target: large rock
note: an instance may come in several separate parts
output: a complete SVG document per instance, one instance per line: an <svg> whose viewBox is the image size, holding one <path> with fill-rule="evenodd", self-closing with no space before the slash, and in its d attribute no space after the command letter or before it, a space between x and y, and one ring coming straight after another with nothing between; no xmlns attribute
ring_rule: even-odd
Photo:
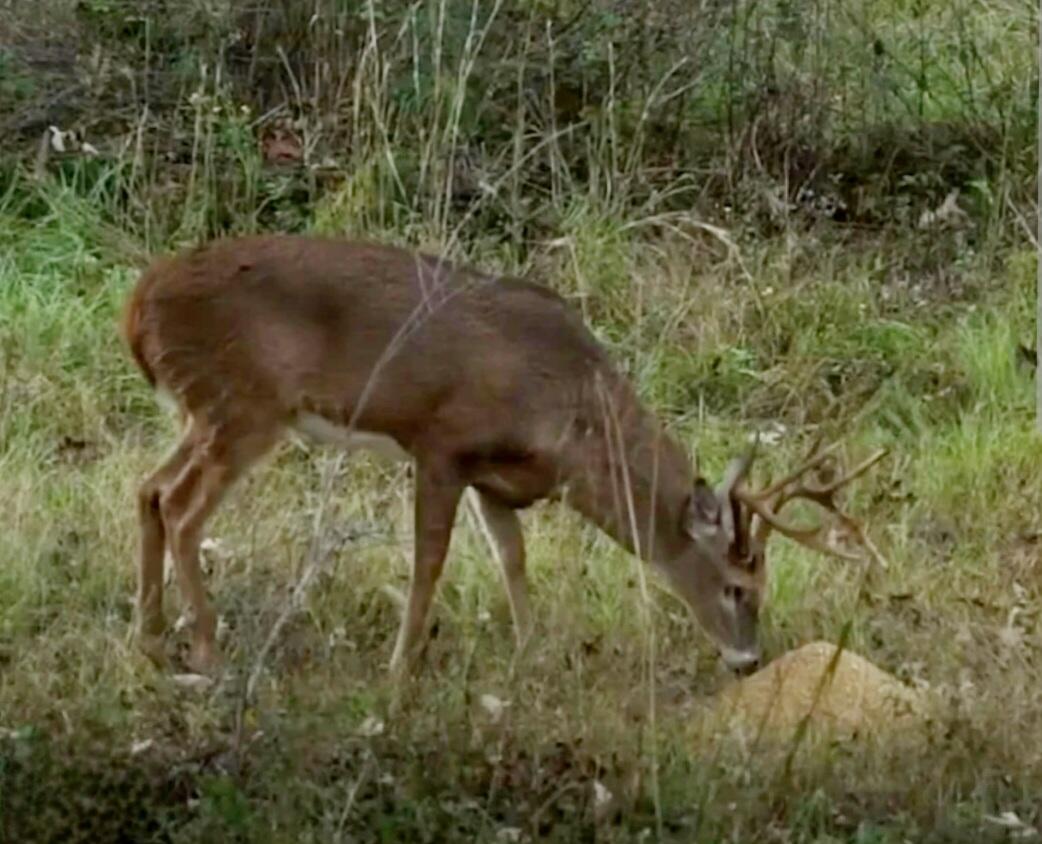
<svg viewBox="0 0 1042 844"><path fill-rule="evenodd" d="M856 653L839 649L831 643L818 641L786 653L756 673L735 682L719 693L713 704L713 713L749 737L789 738L804 720L813 732L827 731L846 735L890 731L915 724L924 713L924 702L921 695Z"/></svg>

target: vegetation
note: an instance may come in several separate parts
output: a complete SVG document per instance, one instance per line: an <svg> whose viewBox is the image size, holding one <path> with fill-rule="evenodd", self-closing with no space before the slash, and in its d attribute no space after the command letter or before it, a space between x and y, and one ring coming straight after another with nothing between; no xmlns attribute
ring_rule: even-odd
<svg viewBox="0 0 1042 844"><path fill-rule="evenodd" d="M1042 825L1042 658L1038 444L1032 405L1036 204L1037 9L1025 0L659 2L534 0L241 4L179 0L0 1L0 125L8 142L0 168L0 632L0 841L422 841L607 840L857 842L1025 840ZM384 587L406 588L411 537L408 469L290 442L243 484L212 524L209 586L227 629L228 673L210 688L185 688L152 668L130 642L136 532L133 491L172 440L174 427L128 359L116 329L120 306L146 256L221 233L260 230L336 231L435 249L494 270L530 273L568 296L713 478L753 431L767 432L763 472L790 465L818 433L845 439L852 454L887 445L893 454L851 497L891 564L873 575L774 539L765 637L772 655L816 638L843 642L934 698L935 718L912 739L751 745L698 725L707 700L726 680L710 645L677 599L620 549L562 508L540 505L524 515L537 634L528 652L515 657L505 598L483 537L468 523L457 534L436 604L437 628L418 678L401 687L385 676L399 611ZM292 591L311 566L319 573L309 589Z"/></svg>

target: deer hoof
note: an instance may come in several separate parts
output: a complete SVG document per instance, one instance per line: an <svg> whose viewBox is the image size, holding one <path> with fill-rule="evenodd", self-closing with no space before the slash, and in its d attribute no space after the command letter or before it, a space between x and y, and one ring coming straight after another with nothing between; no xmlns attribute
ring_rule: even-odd
<svg viewBox="0 0 1042 844"><path fill-rule="evenodd" d="M213 677L220 673L222 666L222 660L218 651L214 645L207 641L201 641L193 644L185 661L187 667L191 672L205 676Z"/></svg>
<svg viewBox="0 0 1042 844"><path fill-rule="evenodd" d="M408 653L400 649L396 649L389 664L388 671L391 677L398 680L406 679L414 673L419 660L415 651Z"/></svg>
<svg viewBox="0 0 1042 844"><path fill-rule="evenodd" d="M170 665L166 654L165 637L161 634L138 632L137 637L137 644L139 649L153 664L158 670L165 670Z"/></svg>

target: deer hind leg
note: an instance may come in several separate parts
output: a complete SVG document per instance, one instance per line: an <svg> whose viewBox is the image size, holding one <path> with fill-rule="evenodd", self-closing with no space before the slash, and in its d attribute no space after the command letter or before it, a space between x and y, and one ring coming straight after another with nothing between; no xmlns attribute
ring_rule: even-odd
<svg viewBox="0 0 1042 844"><path fill-rule="evenodd" d="M408 599L390 666L393 673L400 673L413 663L417 650L425 635L428 614L448 549L457 509L464 488L455 472L418 461L416 473L414 511L415 535L414 566Z"/></svg>
<svg viewBox="0 0 1042 844"><path fill-rule="evenodd" d="M191 456L197 432L190 426L173 452L142 484L138 492L139 542L137 598L136 597L138 646L159 666L165 663L162 639L165 628L163 612L163 566L167 542L166 533L160 510L160 501L164 489L182 470Z"/></svg>
<svg viewBox="0 0 1042 844"><path fill-rule="evenodd" d="M188 665L191 670L203 673L211 672L219 666L219 658L215 643L216 615L208 600L199 564L199 551L204 525L232 483L253 463L273 446L278 436L278 427L261 425L255 419L248 422L223 423L208 430L196 440L191 455L176 479L163 490L160 499L160 508L183 599L187 605L191 640Z"/></svg>
<svg viewBox="0 0 1042 844"><path fill-rule="evenodd" d="M531 621L525 573L525 550L520 521L515 511L497 499L479 490L476 495L479 513L490 543L499 561L511 611L517 645L519 649L523 647L531 631Z"/></svg>

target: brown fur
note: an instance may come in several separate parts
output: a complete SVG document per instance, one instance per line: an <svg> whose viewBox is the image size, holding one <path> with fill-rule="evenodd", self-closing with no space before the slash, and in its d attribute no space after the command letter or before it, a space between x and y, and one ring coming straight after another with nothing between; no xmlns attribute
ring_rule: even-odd
<svg viewBox="0 0 1042 844"><path fill-rule="evenodd" d="M127 301L123 311L122 332L124 339L127 344L136 363L146 378L150 386L156 387L156 378L143 352L143 335L141 329L141 310L142 302L151 279L158 275L155 267L151 272L143 277L135 287Z"/></svg>

